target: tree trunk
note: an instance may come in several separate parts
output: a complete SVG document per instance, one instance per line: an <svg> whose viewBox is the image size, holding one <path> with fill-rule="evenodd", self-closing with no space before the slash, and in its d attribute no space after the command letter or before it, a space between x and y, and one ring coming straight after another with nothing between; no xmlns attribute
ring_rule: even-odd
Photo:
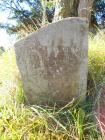
<svg viewBox="0 0 105 140"><path fill-rule="evenodd" d="M78 17L76 16L87 18L89 20L90 20L92 8L92 5L94 0L57 0L56 5L55 14L54 21L56 21L63 18L70 17Z"/></svg>
<svg viewBox="0 0 105 140"><path fill-rule="evenodd" d="M72 16L77 17L78 15L78 8L79 0L57 0L56 5L55 14L54 21L56 21L63 18L70 17L74 17Z"/></svg>
<svg viewBox="0 0 105 140"><path fill-rule="evenodd" d="M93 2L93 0L79 0L78 14L79 17L87 18L88 20L89 21L90 21L92 8Z"/></svg>

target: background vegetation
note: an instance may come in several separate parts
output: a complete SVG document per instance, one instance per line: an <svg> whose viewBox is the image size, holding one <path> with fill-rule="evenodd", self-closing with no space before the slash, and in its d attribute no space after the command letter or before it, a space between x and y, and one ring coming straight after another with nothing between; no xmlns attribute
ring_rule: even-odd
<svg viewBox="0 0 105 140"><path fill-rule="evenodd" d="M3 12L3 11L7 13L8 15L8 21L10 22L4 23L0 23L0 27L6 29L9 34L18 34L20 38L21 37L27 35L27 34L36 30L42 26L49 23L50 22L52 22L54 17L55 11L58 11L60 6L63 7L60 13L61 16L62 14L62 18L76 16L78 16L78 10L79 0L59 0L62 2L58 2L58 0L7 0L1 0L0 3L0 11ZM97 25L100 28L104 28L105 26L104 19L105 21L105 1L103 0L93 0L93 9L91 15L90 28L95 28L95 30ZM13 24L14 22L12 21L15 21L15 24Z"/></svg>

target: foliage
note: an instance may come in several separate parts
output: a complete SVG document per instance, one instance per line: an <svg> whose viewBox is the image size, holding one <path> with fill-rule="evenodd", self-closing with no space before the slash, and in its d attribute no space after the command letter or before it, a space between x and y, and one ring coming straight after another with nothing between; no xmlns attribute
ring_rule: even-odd
<svg viewBox="0 0 105 140"><path fill-rule="evenodd" d="M11 34L17 33L21 36L24 36L31 32L32 32L38 29L45 24L49 22L52 22L54 16L55 10L55 4L54 6L55 1L39 0L3 0L4 1L0 1L0 11L4 11L7 12L9 21L8 23L0 23L0 27L3 28L4 28ZM93 25L99 26L99 23L103 29L104 26L105 14L105 2L102 0L94 0L93 7L91 22L91 27L95 26ZM66 4L65 2L66 9L63 8L64 13L64 17L71 16L78 16L78 11L77 9L79 4L77 3L80 2L76 0L72 0L75 1L71 4L68 0L69 4ZM69 14L67 11L67 7L68 8L72 10L69 10ZM15 24L13 24L13 21L15 21Z"/></svg>
<svg viewBox="0 0 105 140"><path fill-rule="evenodd" d="M2 23L0 24L1 28L5 28L10 34L15 33L17 33L21 35L23 34L24 35L33 31L36 30L42 26L43 22L43 18L47 18L45 17L47 16L43 17L45 11L45 15L47 14L48 21L51 22L53 17L54 12L54 8L50 6L53 5L49 2L48 4L45 4L44 0L13 0L4 0L0 2L0 5L1 11L5 11L10 14L9 15L8 17L9 21L12 21L15 20L15 25L12 24L12 22L10 23Z"/></svg>
<svg viewBox="0 0 105 140"><path fill-rule="evenodd" d="M93 7L93 13L92 13L95 17L96 15L97 21L97 25L100 25L103 29L105 25L104 20L105 22L105 1L103 0L94 0ZM94 17L93 16L93 18L94 18Z"/></svg>
<svg viewBox="0 0 105 140"><path fill-rule="evenodd" d="M0 50L0 55L5 52L5 50L1 45Z"/></svg>

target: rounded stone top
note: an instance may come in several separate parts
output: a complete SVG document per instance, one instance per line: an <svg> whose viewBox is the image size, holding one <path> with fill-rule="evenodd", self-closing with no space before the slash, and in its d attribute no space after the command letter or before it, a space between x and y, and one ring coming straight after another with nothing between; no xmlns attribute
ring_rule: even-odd
<svg viewBox="0 0 105 140"><path fill-rule="evenodd" d="M32 41L33 36L35 39L35 36L38 36L36 35L41 33L41 35L43 31L45 35L48 35L49 35L48 30L51 30L51 32L50 33L55 30L61 26L62 29L60 30L65 30L67 27L72 25L73 26L74 24L74 28L75 27L79 25L80 26L81 25L82 30L88 30L88 28L89 24L87 19L86 18L76 17L68 17L70 18L66 18L53 23L51 23L41 27L41 28L30 34L28 36L21 39L14 44L14 47L18 47L22 45L23 43L24 45L25 40L30 40L31 39ZM52 27L52 30L51 29ZM45 33L46 31L46 34Z"/></svg>

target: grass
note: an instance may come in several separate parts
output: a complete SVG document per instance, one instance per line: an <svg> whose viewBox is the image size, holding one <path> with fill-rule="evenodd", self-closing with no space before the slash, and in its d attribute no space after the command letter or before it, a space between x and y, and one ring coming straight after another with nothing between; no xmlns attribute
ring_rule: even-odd
<svg viewBox="0 0 105 140"><path fill-rule="evenodd" d="M56 107L52 107L52 108L36 106L36 105L32 106L28 106L24 104L24 97L18 70L16 65L14 53L12 49L4 53L0 56L0 112L0 140L101 140L105 139L101 136L101 134L97 128L97 124L95 123L94 118L92 107L94 103L90 99L91 96L95 97L95 94L98 93L101 87L105 82L105 44L104 37L105 37L101 32L93 38L90 34L89 41L89 61L88 86L88 90L87 92L88 98L87 102L83 103L80 103L79 98L78 101L72 102L65 106L65 107L57 109Z"/></svg>
<svg viewBox="0 0 105 140"><path fill-rule="evenodd" d="M88 90L89 94L93 95L94 97L94 92L97 93L98 93L100 89L104 84L105 86L105 42L104 38L105 36L103 32L102 31L98 33L93 39L92 35L89 39L89 57L88 66L89 70L88 77Z"/></svg>

